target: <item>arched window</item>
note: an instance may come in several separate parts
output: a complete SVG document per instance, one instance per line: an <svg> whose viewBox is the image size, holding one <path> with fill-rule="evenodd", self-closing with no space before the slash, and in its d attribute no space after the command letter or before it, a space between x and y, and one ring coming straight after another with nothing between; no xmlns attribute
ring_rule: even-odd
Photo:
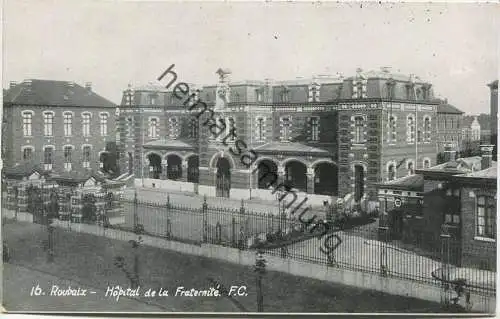
<svg viewBox="0 0 500 319"><path fill-rule="evenodd" d="M84 169L85 168L90 168L91 154L91 146L87 146L89 145L82 147L83 156L82 161Z"/></svg>
<svg viewBox="0 0 500 319"><path fill-rule="evenodd" d="M415 172L414 162L411 160L410 159L407 163L407 167L408 175L413 175Z"/></svg>
<svg viewBox="0 0 500 319"><path fill-rule="evenodd" d="M71 136L72 134L72 120L73 114L70 112L64 112L63 115L63 123L64 135L67 136Z"/></svg>
<svg viewBox="0 0 500 319"><path fill-rule="evenodd" d="M82 113L82 132L84 137L86 137L90 136L90 126L91 114L87 112L86 113Z"/></svg>
<svg viewBox="0 0 500 319"><path fill-rule="evenodd" d="M23 153L23 159L24 161L28 161L32 160L33 156L34 148L32 147L25 147L22 149Z"/></svg>
<svg viewBox="0 0 500 319"><path fill-rule="evenodd" d="M73 147L71 146L64 146L63 152L64 150L64 169L67 171L71 171L72 167L72 153Z"/></svg>
<svg viewBox="0 0 500 319"><path fill-rule="evenodd" d="M106 113L101 113L100 116L100 132L101 136L107 136L108 133L107 132L108 114Z"/></svg>
<svg viewBox="0 0 500 319"><path fill-rule="evenodd" d="M389 118L389 128L388 132L389 136L388 142L391 143L396 143L397 141L396 122L396 117L392 115Z"/></svg>
<svg viewBox="0 0 500 319"><path fill-rule="evenodd" d="M415 141L415 119L413 115L408 115L407 120L407 142L410 143L414 143Z"/></svg>
<svg viewBox="0 0 500 319"><path fill-rule="evenodd" d="M44 169L48 171L52 170L53 160L54 150L53 146L48 146L44 148Z"/></svg>
<svg viewBox="0 0 500 319"><path fill-rule="evenodd" d="M354 143L357 144L364 143L364 118L361 116L356 116L354 119Z"/></svg>
<svg viewBox="0 0 500 319"><path fill-rule="evenodd" d="M148 132L149 137L154 139L157 138L158 132L158 119L156 118L150 118L149 121L149 132Z"/></svg>
<svg viewBox="0 0 500 319"><path fill-rule="evenodd" d="M423 167L425 168L429 168L431 166L431 162L430 159L426 158L423 160Z"/></svg>
<svg viewBox="0 0 500 319"><path fill-rule="evenodd" d="M430 142L431 140L431 121L430 117L426 116L424 119L424 142Z"/></svg>
<svg viewBox="0 0 500 319"><path fill-rule="evenodd" d="M128 117L126 120L126 133L127 138L132 138L134 134L133 133L133 119L132 117Z"/></svg>
<svg viewBox="0 0 500 319"><path fill-rule="evenodd" d="M311 136L311 141L319 141L319 117L311 117L310 120L310 126L311 132L310 130Z"/></svg>
<svg viewBox="0 0 500 319"><path fill-rule="evenodd" d="M54 117L54 113L52 112L44 112L44 135L47 136L53 136L53 131Z"/></svg>
<svg viewBox="0 0 500 319"><path fill-rule="evenodd" d="M260 141L264 140L264 128L265 122L264 124L264 119L263 117L259 117L256 119L257 123L257 140Z"/></svg>
<svg viewBox="0 0 500 319"><path fill-rule="evenodd" d="M192 118L190 121L190 138L197 138L199 137L199 133L198 120L197 118Z"/></svg>
<svg viewBox="0 0 500 319"><path fill-rule="evenodd" d="M25 137L29 137L32 136L32 125L33 111L25 111L22 113L23 127L23 134Z"/></svg>
<svg viewBox="0 0 500 319"><path fill-rule="evenodd" d="M395 179L396 179L396 168L394 163L390 163L388 167L388 180L391 181Z"/></svg>
<svg viewBox="0 0 500 319"><path fill-rule="evenodd" d="M281 140L284 141L289 141L290 139L291 124L291 120L290 117L282 117L281 119L280 117L281 131Z"/></svg>
<svg viewBox="0 0 500 319"><path fill-rule="evenodd" d="M178 137L179 133L179 121L177 117L172 117L170 118L169 119L169 135L172 139L176 139Z"/></svg>

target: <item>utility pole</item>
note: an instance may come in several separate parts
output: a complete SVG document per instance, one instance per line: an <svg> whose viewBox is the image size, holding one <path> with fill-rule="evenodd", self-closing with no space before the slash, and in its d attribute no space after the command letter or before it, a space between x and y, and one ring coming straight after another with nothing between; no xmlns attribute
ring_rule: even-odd
<svg viewBox="0 0 500 319"><path fill-rule="evenodd" d="M263 301L262 282L262 278L265 273L266 261L263 257L263 250L259 249L256 254L255 273L256 271L257 277L256 275L257 293L257 312L263 312Z"/></svg>

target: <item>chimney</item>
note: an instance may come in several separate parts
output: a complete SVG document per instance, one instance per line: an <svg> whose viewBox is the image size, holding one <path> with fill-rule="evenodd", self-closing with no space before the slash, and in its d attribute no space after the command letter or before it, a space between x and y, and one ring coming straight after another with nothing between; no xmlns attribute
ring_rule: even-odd
<svg viewBox="0 0 500 319"><path fill-rule="evenodd" d="M92 83L90 82L86 82L85 84L85 88L89 91L92 91Z"/></svg>
<svg viewBox="0 0 500 319"><path fill-rule="evenodd" d="M452 144L446 144L444 147L444 156L445 162L455 161L456 159L456 153L454 149Z"/></svg>
<svg viewBox="0 0 500 319"><path fill-rule="evenodd" d="M492 159L493 155L492 154L494 146L492 145L482 145L480 146L481 150L481 170L482 170L486 169L492 166Z"/></svg>
<svg viewBox="0 0 500 319"><path fill-rule="evenodd" d="M10 81L9 89L10 89L16 86L17 84L18 83L14 81Z"/></svg>

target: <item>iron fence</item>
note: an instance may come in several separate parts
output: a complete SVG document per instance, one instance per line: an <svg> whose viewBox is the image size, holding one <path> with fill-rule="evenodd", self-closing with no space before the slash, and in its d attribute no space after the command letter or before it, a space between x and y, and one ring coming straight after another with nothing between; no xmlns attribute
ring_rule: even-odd
<svg viewBox="0 0 500 319"><path fill-rule="evenodd" d="M110 192L99 192L90 200L79 202L80 213L71 210L71 214L84 215L81 210L88 209L96 218L62 218L61 213L56 218L67 224L66 230L84 223L102 224L103 233L108 228L116 228L133 232L139 224L145 234L163 240L170 240L201 244L206 243L234 247L244 250L253 249L256 243L266 243L262 249L266 254L334 267L410 280L417 282L451 288L457 281L464 280L468 291L485 296L495 296L496 262L491 256L496 256L496 251L492 249L486 253L477 254L477 246L442 235L422 232L410 240L395 240L391 238L388 228L380 225L378 219L361 216L359 222L332 223L328 228L329 232L325 234L314 233L315 224L306 225L302 222L289 216L250 211L242 205L238 208L233 208L209 206L205 200L198 208L172 203L168 197L166 202L153 203L123 196L119 193L109 196ZM3 217L14 218L13 205L9 202L7 194L2 194L4 200L2 212ZM59 207L67 207L67 202Z"/></svg>

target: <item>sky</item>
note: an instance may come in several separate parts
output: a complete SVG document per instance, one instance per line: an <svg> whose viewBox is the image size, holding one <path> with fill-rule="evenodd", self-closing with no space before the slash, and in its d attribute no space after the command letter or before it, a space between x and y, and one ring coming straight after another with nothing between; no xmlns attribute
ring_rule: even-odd
<svg viewBox="0 0 500 319"><path fill-rule="evenodd" d="M492 4L454 3L417 3L409 4L310 2L218 2L204 3L198 2L138 1L4 0L3 17L3 44L2 85L7 89L10 81L21 81L25 79L48 79L74 81L82 85L86 82L92 82L93 91L116 103L120 102L122 93L129 85L138 86L153 82L172 63L180 81L202 85L217 83L216 70L221 67L231 69L231 80L284 80L323 74L352 76L358 67L368 71L387 66L404 74L414 74L433 84L435 93L468 114L489 113L490 95L487 84L498 78L500 54L499 48L500 6Z"/></svg>

